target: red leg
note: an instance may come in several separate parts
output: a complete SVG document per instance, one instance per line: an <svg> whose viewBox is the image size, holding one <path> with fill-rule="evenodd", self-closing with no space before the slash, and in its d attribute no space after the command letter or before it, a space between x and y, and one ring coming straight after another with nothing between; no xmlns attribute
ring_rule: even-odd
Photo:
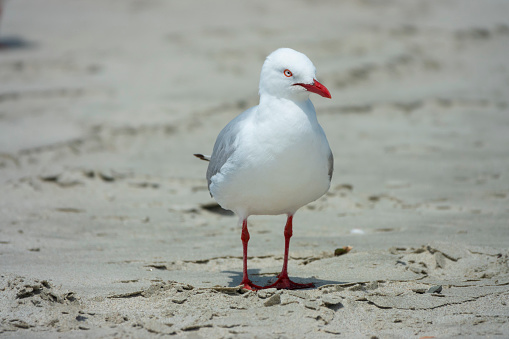
<svg viewBox="0 0 509 339"><path fill-rule="evenodd" d="M264 289L268 288L287 289L297 289L308 288L315 287L313 283L302 284L291 281L288 276L288 270L287 272L289 249L290 239L293 233L293 225L292 227L293 216L289 214L287 221L284 232L285 240L285 249L283 267L281 272L278 276L278 278L276 282L270 285L263 287Z"/></svg>
<svg viewBox="0 0 509 339"><path fill-rule="evenodd" d="M250 237L247 226L247 219L243 219L241 238L243 245L243 279L241 283L242 284L244 289L253 290L257 290L262 288L262 287L254 284L249 280L247 270L247 252L248 242L250 238Z"/></svg>

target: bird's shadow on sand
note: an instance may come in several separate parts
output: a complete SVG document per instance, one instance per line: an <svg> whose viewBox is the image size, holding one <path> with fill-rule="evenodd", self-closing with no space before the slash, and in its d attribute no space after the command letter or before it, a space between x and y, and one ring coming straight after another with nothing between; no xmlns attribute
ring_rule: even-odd
<svg viewBox="0 0 509 339"><path fill-rule="evenodd" d="M273 283L277 280L277 274L273 275L260 274L260 269L248 269L248 274L250 279L253 283L261 286L265 286L269 285ZM308 278L302 278L290 275L291 280L297 283L314 283L315 288L326 285L335 284L343 284L347 282L338 281L325 280L312 277ZM243 277L242 271L220 271L229 275L231 280L227 287L235 287L240 285Z"/></svg>

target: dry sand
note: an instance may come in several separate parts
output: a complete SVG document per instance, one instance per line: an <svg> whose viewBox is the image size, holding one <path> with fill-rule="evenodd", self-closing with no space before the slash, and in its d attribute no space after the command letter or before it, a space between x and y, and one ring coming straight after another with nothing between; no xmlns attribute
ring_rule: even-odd
<svg viewBox="0 0 509 339"><path fill-rule="evenodd" d="M259 1L255 2L132 0L113 1L7 0L0 24L0 283L0 337L17 338L139 338L169 335L185 338L330 338L509 337L509 96L509 2L500 0L466 1ZM316 281L316 289L294 291L243 292L236 287L241 281L241 241L235 218L213 207L204 178L206 164L192 157L193 152L210 153L216 135L231 118L257 102L258 74L266 54L283 45L306 53L318 68L318 79L330 89L333 100L312 97L336 158L335 173L329 194L297 212L291 247L290 275L300 282ZM251 218L250 273L256 284L272 282L282 265L284 216ZM354 246L350 253L334 257L335 248Z"/></svg>

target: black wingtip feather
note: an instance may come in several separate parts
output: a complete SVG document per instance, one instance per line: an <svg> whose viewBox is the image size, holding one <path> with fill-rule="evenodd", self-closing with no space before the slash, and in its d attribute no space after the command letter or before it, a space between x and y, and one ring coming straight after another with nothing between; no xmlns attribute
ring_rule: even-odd
<svg viewBox="0 0 509 339"><path fill-rule="evenodd" d="M205 156L202 154L194 154L194 156L200 159L205 161L209 161L209 159Z"/></svg>

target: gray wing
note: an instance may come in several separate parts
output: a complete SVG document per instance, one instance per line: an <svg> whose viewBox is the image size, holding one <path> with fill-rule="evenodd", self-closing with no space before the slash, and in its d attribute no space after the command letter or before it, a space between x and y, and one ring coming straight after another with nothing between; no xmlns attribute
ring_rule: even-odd
<svg viewBox="0 0 509 339"><path fill-rule="evenodd" d="M246 118L256 107L252 107L238 116L225 126L218 136L216 140L207 170L206 176L209 190L210 191L211 178L219 172L223 166L234 153L237 148L237 139L241 129L242 123Z"/></svg>
<svg viewBox="0 0 509 339"><path fill-rule="evenodd" d="M331 151L328 158L328 169L329 181L331 181L334 168L334 158L332 152L333 151Z"/></svg>

